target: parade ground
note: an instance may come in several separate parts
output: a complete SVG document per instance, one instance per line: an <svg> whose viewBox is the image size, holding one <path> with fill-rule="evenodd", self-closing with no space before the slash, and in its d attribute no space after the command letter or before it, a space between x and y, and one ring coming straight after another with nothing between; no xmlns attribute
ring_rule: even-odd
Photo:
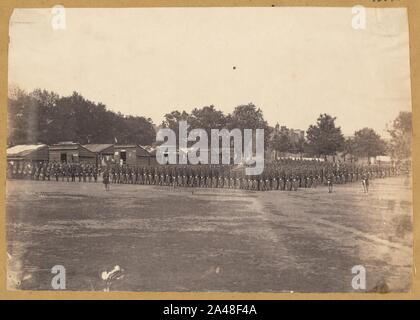
<svg viewBox="0 0 420 320"><path fill-rule="evenodd" d="M325 186L295 191L274 191L262 192L222 189L179 188L137 185L111 185L111 191L105 192L103 183L78 183L17 180L7 180L7 202L8 284L10 289L33 290L51 290L52 266L63 265L66 271L66 290L91 291L103 291L106 285L101 278L101 271L110 271L117 265L123 269L123 277L110 283L110 291L244 292L354 292L352 285L352 266L361 265L366 269L367 292L385 287L392 291L406 291L410 290L412 251L412 194L409 179L405 176L371 180L370 193L364 194L360 183L336 185L332 194Z"/></svg>

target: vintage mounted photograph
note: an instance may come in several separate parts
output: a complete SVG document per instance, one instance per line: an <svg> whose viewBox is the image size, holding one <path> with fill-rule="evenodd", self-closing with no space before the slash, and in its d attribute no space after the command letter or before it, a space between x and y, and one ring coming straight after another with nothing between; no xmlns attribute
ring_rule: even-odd
<svg viewBox="0 0 420 320"><path fill-rule="evenodd" d="M325 293L350 292L409 292L412 284L413 258L412 162L412 112L408 17L406 8L327 7L171 8L53 8L15 9L9 21L6 192L7 290L64 291Z"/></svg>

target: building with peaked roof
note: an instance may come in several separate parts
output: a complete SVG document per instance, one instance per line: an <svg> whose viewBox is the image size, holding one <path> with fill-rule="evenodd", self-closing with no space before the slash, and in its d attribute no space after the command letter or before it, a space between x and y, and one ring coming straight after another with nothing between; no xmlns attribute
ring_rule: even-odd
<svg viewBox="0 0 420 320"><path fill-rule="evenodd" d="M112 144L84 144L83 147L94 153L96 157L96 164L99 165L105 165L113 162L114 154L114 145Z"/></svg>
<svg viewBox="0 0 420 320"><path fill-rule="evenodd" d="M49 161L72 163L87 163L96 164L96 154L78 143L76 143L69 141L64 142L60 142L56 144L49 146Z"/></svg>
<svg viewBox="0 0 420 320"><path fill-rule="evenodd" d="M156 159L156 155L157 151L156 147L148 145L144 146L140 146L143 148L149 153L150 159L150 165L159 165Z"/></svg>
<svg viewBox="0 0 420 320"><path fill-rule="evenodd" d="M156 162L156 157L153 157L146 149L146 148L141 146L137 144L128 144L124 145L114 145L114 158L115 162L120 164L137 165L144 165L142 166L154 165Z"/></svg>
<svg viewBox="0 0 420 320"><path fill-rule="evenodd" d="M33 145L18 145L11 147L7 149L7 160L10 161L49 161L49 155L48 146L44 144L35 144Z"/></svg>

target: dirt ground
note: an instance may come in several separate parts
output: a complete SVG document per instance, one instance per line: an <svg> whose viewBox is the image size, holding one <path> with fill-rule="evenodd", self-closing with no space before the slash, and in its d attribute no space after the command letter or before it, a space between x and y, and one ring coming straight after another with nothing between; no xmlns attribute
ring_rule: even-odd
<svg viewBox="0 0 420 320"><path fill-rule="evenodd" d="M112 281L110 291L200 291L251 292L353 292L351 267L358 265L366 267L367 291L385 282L390 291L406 291L410 289L412 258L412 196L409 178L397 177L371 181L370 194L362 194L360 184L338 185L330 195L325 187L287 192L277 191L259 192L219 189L198 189L129 185L112 185L110 192L105 192L102 183L79 183L30 181L7 181L8 284L10 289L37 290L51 290L52 266L63 265L66 270L66 289L82 291L103 290L106 286L100 275L103 270L111 271L118 264L123 270L123 278Z"/></svg>

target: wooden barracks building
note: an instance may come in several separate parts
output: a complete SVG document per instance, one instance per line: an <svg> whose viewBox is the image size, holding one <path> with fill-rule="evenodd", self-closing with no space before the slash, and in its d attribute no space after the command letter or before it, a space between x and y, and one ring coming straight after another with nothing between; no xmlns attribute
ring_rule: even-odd
<svg viewBox="0 0 420 320"><path fill-rule="evenodd" d="M30 162L49 161L49 153L48 146L44 144L38 144L36 145L18 145L11 147L7 149L7 160L10 162Z"/></svg>
<svg viewBox="0 0 420 320"><path fill-rule="evenodd" d="M32 145L17 145L7 149L7 161L24 161L22 162L32 161L36 162L43 161L74 163L87 163L99 165L105 165L114 163L121 164L145 166L156 165L156 153L153 147L146 146L142 146L135 144L115 145L111 144L87 144L83 145L70 141L66 141L48 146L44 144Z"/></svg>
<svg viewBox="0 0 420 320"><path fill-rule="evenodd" d="M114 158L114 145L112 144L84 144L83 147L94 153L96 158L96 164L99 165L105 165L109 163L112 163Z"/></svg>
<svg viewBox="0 0 420 320"><path fill-rule="evenodd" d="M114 159L115 163L133 165L146 166L151 165L155 165L156 159L146 148L136 144L129 144L125 145L114 145Z"/></svg>
<svg viewBox="0 0 420 320"><path fill-rule="evenodd" d="M70 142L60 142L60 143L49 146L49 161L61 162L74 163L87 163L96 164L96 154L78 143Z"/></svg>

